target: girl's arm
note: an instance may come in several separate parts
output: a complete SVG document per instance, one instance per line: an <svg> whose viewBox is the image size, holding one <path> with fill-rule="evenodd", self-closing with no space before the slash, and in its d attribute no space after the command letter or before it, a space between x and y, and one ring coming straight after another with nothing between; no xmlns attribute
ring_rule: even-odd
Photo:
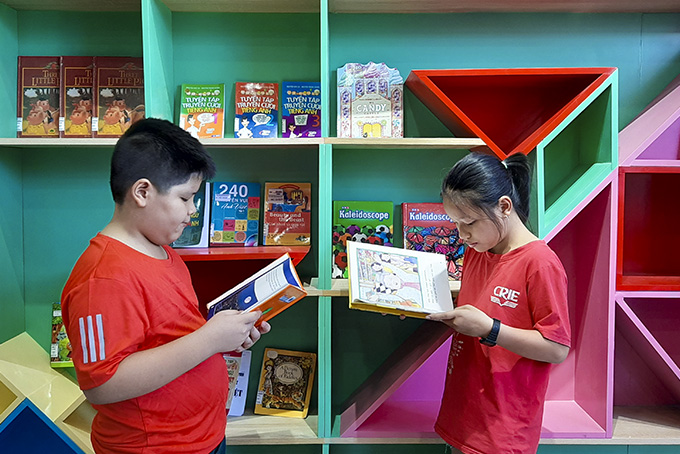
<svg viewBox="0 0 680 454"><path fill-rule="evenodd" d="M559 363L565 360L569 351L569 347L549 340L543 337L539 331L532 329L519 329L502 324L497 339L497 345L524 357L535 360L552 363ZM441 321L460 333L471 337L487 337L493 327L493 319L476 307L468 305L458 307L452 311L435 314L431 314L428 319Z"/></svg>

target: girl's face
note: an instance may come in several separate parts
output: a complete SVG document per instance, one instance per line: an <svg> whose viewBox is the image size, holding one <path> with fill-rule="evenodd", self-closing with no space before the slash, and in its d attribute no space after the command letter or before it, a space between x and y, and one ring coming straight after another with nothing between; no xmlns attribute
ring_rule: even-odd
<svg viewBox="0 0 680 454"><path fill-rule="evenodd" d="M497 224L482 211L469 208L454 204L450 199L444 196L443 203L444 209L448 215L457 226L461 240L465 242L468 246L480 252L492 251L504 240L505 236L504 227L499 231ZM498 208L494 211L499 218L501 217L500 208Z"/></svg>

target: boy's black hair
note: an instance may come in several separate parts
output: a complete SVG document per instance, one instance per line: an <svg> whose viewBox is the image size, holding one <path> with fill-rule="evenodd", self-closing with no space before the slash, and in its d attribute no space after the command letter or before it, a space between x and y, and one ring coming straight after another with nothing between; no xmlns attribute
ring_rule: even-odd
<svg viewBox="0 0 680 454"><path fill-rule="evenodd" d="M170 122L162 119L148 118L134 123L116 143L111 162L110 185L114 201L118 204L122 204L129 189L137 180L147 177L160 193L165 193L173 186L185 183L194 173L207 180L214 178L216 169L213 160L201 143L187 132Z"/></svg>
<svg viewBox="0 0 680 454"><path fill-rule="evenodd" d="M454 165L442 183L442 196L448 198L455 203L464 205L483 211L498 227L500 222L494 214L494 210L502 196L508 196L512 200L514 208L522 222L526 224L529 214L531 183L531 167L526 156L520 153L514 154L501 161L496 156L472 152Z"/></svg>

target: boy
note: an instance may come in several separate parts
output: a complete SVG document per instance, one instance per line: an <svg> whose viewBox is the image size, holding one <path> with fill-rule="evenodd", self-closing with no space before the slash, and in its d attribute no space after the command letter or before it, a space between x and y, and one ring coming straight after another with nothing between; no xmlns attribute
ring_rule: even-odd
<svg viewBox="0 0 680 454"><path fill-rule="evenodd" d="M178 127L164 120L146 119L136 123L118 140L112 156L110 184L115 206L112 220L91 242L74 267L62 293L63 318L74 350L74 362L80 387L98 412L93 422L91 439L96 453L210 453L224 448L228 378L226 364L219 352L248 349L271 327L266 323L255 329L254 324L261 314L222 311L206 322L200 313L188 270L175 251L167 245L178 238L196 210L193 200L202 180L214 177L215 165L200 142Z"/></svg>

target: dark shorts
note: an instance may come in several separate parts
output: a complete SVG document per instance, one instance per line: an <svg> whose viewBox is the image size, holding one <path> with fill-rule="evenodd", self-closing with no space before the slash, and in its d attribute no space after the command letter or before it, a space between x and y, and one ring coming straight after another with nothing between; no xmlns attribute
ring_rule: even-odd
<svg viewBox="0 0 680 454"><path fill-rule="evenodd" d="M226 452L226 438L224 438L220 444L213 450L208 454L225 454Z"/></svg>

